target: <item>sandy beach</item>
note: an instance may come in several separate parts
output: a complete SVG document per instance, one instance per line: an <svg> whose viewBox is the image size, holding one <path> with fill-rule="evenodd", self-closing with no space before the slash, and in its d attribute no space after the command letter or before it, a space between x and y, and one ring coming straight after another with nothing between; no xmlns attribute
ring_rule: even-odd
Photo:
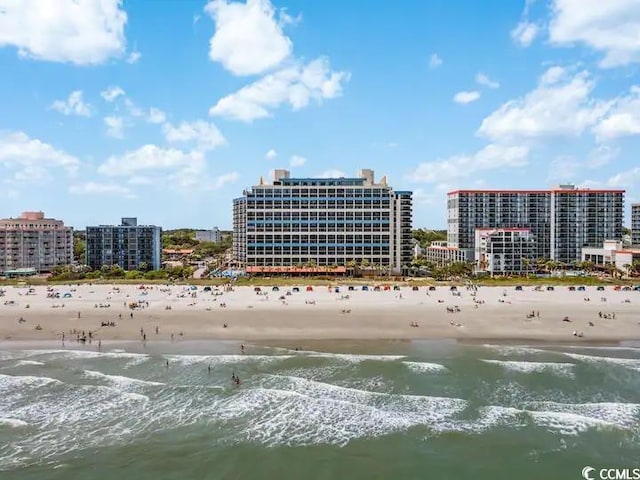
<svg viewBox="0 0 640 480"><path fill-rule="evenodd" d="M175 341L205 339L220 339L253 341L355 339L372 340L433 339L586 342L614 342L640 339L640 291L615 291L611 286L600 292L594 287L571 291L566 287L555 287L554 292L525 287L519 292L513 287L478 287L477 292L460 286L456 292L445 286L436 287L434 292L423 286L416 292L406 285L397 290L369 290L327 287L284 287L277 291L263 286L259 292L253 287L235 287L231 292L215 286L208 292L201 286L81 285L67 286L4 287L0 303L0 340L62 340L63 331L67 343L77 343L78 333L94 344L101 340Z"/></svg>

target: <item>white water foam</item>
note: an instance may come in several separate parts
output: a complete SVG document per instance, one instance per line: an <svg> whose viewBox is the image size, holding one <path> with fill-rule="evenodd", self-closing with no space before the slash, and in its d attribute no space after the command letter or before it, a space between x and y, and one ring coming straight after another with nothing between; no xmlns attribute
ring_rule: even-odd
<svg viewBox="0 0 640 480"><path fill-rule="evenodd" d="M385 435L420 425L436 430L466 407L467 401L455 398L401 395L380 393L333 385L290 376L268 375L259 379L260 387L244 391L229 406L222 409L229 418L250 417L241 436L245 440L257 441L269 445L304 445L322 443L343 445L356 438Z"/></svg>
<svg viewBox="0 0 640 480"><path fill-rule="evenodd" d="M123 376L106 374L97 371L85 370L84 375L89 378L105 380L122 388L126 388L142 386L162 386L166 384L164 383L144 380Z"/></svg>
<svg viewBox="0 0 640 480"><path fill-rule="evenodd" d="M21 360L16 363L16 366L43 366L46 364L45 363L37 361L29 360Z"/></svg>
<svg viewBox="0 0 640 480"><path fill-rule="evenodd" d="M398 361L407 357L403 355L377 355L355 354L342 354L336 353L314 352L308 352L307 356L314 358L327 358L345 361L351 363L359 363L365 361Z"/></svg>
<svg viewBox="0 0 640 480"><path fill-rule="evenodd" d="M526 346L513 346L503 345L483 344L482 346L486 348L490 349L494 351L498 354L502 356L526 356L534 354L542 354L549 353L549 351L542 349L538 349Z"/></svg>
<svg viewBox="0 0 640 480"><path fill-rule="evenodd" d="M438 363L422 362L403 361L402 363L406 366L411 370L418 373L441 373L447 371L446 367Z"/></svg>
<svg viewBox="0 0 640 480"><path fill-rule="evenodd" d="M53 378L41 376L30 376L10 375L0 374L0 389L8 387L39 387L51 384L62 384L62 382Z"/></svg>
<svg viewBox="0 0 640 480"><path fill-rule="evenodd" d="M588 363L595 364L604 363L621 366L632 370L640 372L640 359L635 359L612 357L607 357L563 352L561 353L573 359Z"/></svg>
<svg viewBox="0 0 640 480"><path fill-rule="evenodd" d="M623 403L603 403L569 404L553 402L529 402L522 408L517 408L498 406L483 407L479 409L480 417L476 422L466 425L466 429L477 432L500 425L506 426L510 428L518 428L526 426L528 417L530 422L551 432L563 435L577 435L593 428L615 428L629 430L637 429L640 421L640 405Z"/></svg>
<svg viewBox="0 0 640 480"><path fill-rule="evenodd" d="M22 420L11 418L0 418L0 427L5 426L11 428L16 428L25 427L29 425L28 423Z"/></svg>
<svg viewBox="0 0 640 480"><path fill-rule="evenodd" d="M562 376L572 377L575 365L571 363L543 362L517 361L506 361L498 360L480 359L483 362L500 366L507 370L520 373L543 373L547 372Z"/></svg>
<svg viewBox="0 0 640 480"><path fill-rule="evenodd" d="M240 354L238 355L233 354L229 355L164 355L163 357L171 362L175 362L184 365L190 365L204 363L215 365L220 365L233 364L243 362L260 362L264 363L273 362L294 358L294 355L250 355Z"/></svg>

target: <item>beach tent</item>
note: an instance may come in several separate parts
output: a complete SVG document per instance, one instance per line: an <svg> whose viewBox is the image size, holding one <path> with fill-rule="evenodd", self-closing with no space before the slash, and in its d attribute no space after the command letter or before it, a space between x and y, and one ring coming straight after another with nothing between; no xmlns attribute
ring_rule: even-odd
<svg viewBox="0 0 640 480"><path fill-rule="evenodd" d="M584 291L586 290L585 286L578 286L577 289L579 291Z"/></svg>
<svg viewBox="0 0 640 480"><path fill-rule="evenodd" d="M313 291L313 287L311 286L307 286L306 289L307 292Z"/></svg>
<svg viewBox="0 0 640 480"><path fill-rule="evenodd" d="M395 291L400 291L400 286L396 285L393 287L394 292Z"/></svg>
<svg viewBox="0 0 640 480"><path fill-rule="evenodd" d="M521 286L516 286L515 289L517 291L522 291L523 289L523 287Z"/></svg>
<svg viewBox="0 0 640 480"><path fill-rule="evenodd" d="M64 292L63 298L70 298L72 297L71 293L67 292L65 294Z"/></svg>
<svg viewBox="0 0 640 480"><path fill-rule="evenodd" d="M429 286L428 289L430 291L435 291L436 289L436 287L434 286Z"/></svg>
<svg viewBox="0 0 640 480"><path fill-rule="evenodd" d="M297 292L296 293L300 291L299 287L293 287L293 292Z"/></svg>
<svg viewBox="0 0 640 480"><path fill-rule="evenodd" d="M412 289L412 291L418 291L419 289L419 287L417 286L413 286Z"/></svg>
<svg viewBox="0 0 640 480"><path fill-rule="evenodd" d="M261 292L261 288L259 287L254 287L254 292Z"/></svg>
<svg viewBox="0 0 640 480"><path fill-rule="evenodd" d="M450 289L450 291L457 291L457 287L455 286L451 286Z"/></svg>
<svg viewBox="0 0 640 480"><path fill-rule="evenodd" d="M391 290L391 286L389 285L385 285L383 286L384 290L384 291L388 291Z"/></svg>
<svg viewBox="0 0 640 480"><path fill-rule="evenodd" d="M336 293L340 293L340 289L339 287L335 287L334 292Z"/></svg>
<svg viewBox="0 0 640 480"><path fill-rule="evenodd" d="M211 291L211 287L209 286L205 286L203 289L204 292L208 292Z"/></svg>
<svg viewBox="0 0 640 480"><path fill-rule="evenodd" d="M272 289L272 291L276 292L279 291L279 287L277 286L273 286Z"/></svg>
<svg viewBox="0 0 640 480"><path fill-rule="evenodd" d="M554 287L552 286L547 286L546 290L549 291L554 291Z"/></svg>
<svg viewBox="0 0 640 480"><path fill-rule="evenodd" d="M375 286L374 289L374 291L380 291L380 286Z"/></svg>
<svg viewBox="0 0 640 480"><path fill-rule="evenodd" d="M597 291L603 291L605 290L604 286L598 286L597 289Z"/></svg>
<svg viewBox="0 0 640 480"><path fill-rule="evenodd" d="M355 287L351 285L349 286L348 287L348 291L355 291Z"/></svg>
<svg viewBox="0 0 640 480"><path fill-rule="evenodd" d="M570 286L568 287L569 291L575 291L576 287L575 289L575 286Z"/></svg>
<svg viewBox="0 0 640 480"><path fill-rule="evenodd" d="M366 286L362 286L362 291L368 291L368 286L364 285Z"/></svg>

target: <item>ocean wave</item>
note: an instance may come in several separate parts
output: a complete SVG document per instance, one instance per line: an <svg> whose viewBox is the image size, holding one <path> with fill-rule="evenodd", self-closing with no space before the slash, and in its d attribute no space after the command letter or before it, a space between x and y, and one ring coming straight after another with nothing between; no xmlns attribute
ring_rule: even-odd
<svg viewBox="0 0 640 480"><path fill-rule="evenodd" d="M16 366L43 366L46 364L45 363L37 361L31 360L19 360L16 364Z"/></svg>
<svg viewBox="0 0 640 480"><path fill-rule="evenodd" d="M403 361L402 363L406 366L411 370L415 372L422 373L439 373L447 371L446 367L438 363L422 362Z"/></svg>
<svg viewBox="0 0 640 480"><path fill-rule="evenodd" d="M266 375L258 387L244 391L229 404L220 409L223 415L235 422L240 418L246 418L247 422L239 436L244 440L270 445L346 444L356 438L381 436L421 425L436 431L441 424L448 422L468 406L466 401L454 398L404 395L373 392L319 382L288 376Z"/></svg>
<svg viewBox="0 0 640 480"><path fill-rule="evenodd" d="M356 354L345 354L321 352L305 352L309 358L328 358L354 363L359 363L365 361L395 361L405 359L406 355L378 355Z"/></svg>
<svg viewBox="0 0 640 480"><path fill-rule="evenodd" d="M603 363L621 366L636 371L640 372L640 359L635 359L612 357L597 356L562 352L562 354L571 358L585 363L598 364Z"/></svg>
<svg viewBox="0 0 640 480"><path fill-rule="evenodd" d="M513 346L505 345L483 344L482 346L493 351L502 356L526 356L534 354L543 354L550 353L548 350L535 348L527 346Z"/></svg>
<svg viewBox="0 0 640 480"><path fill-rule="evenodd" d="M204 363L216 365L234 364L242 362L273 362L293 358L296 356L290 355L259 355L237 354L224 354L222 355L163 355L164 359L183 365L188 365Z"/></svg>
<svg viewBox="0 0 640 480"><path fill-rule="evenodd" d="M84 375L89 378L105 380L124 388L135 386L162 386L166 383L143 380L125 376L105 374L101 372L89 370L85 370Z"/></svg>
<svg viewBox="0 0 640 480"><path fill-rule="evenodd" d="M0 389L7 387L39 387L51 384L63 384L60 380L53 378L41 376L32 376L10 375L0 374Z"/></svg>
<svg viewBox="0 0 640 480"><path fill-rule="evenodd" d="M519 361L505 361L501 360L479 359L483 362L500 366L507 370L520 373L543 373L548 372L563 376L573 376L573 369L575 365L571 363L543 362Z"/></svg>
<svg viewBox="0 0 640 480"><path fill-rule="evenodd" d="M0 427L2 426L6 426L10 428L16 428L25 427L29 425L28 423L22 420L11 418L4 418L0 417Z"/></svg>

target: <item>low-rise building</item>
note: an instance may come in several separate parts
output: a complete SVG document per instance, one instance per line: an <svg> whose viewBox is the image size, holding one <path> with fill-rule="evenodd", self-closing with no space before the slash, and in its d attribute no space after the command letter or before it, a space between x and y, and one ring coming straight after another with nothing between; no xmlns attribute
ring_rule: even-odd
<svg viewBox="0 0 640 480"><path fill-rule="evenodd" d="M161 243L162 229L158 226L137 224L137 218L123 218L120 226L108 225L92 226L86 227L86 263L94 270L99 269L103 266L119 265L124 270L137 270L144 264L150 269L157 270L161 268Z"/></svg>
<svg viewBox="0 0 640 480"><path fill-rule="evenodd" d="M470 260L470 255L468 251L455 247L448 246L446 241L433 241L430 246L425 249L424 255L427 261L431 262L438 266L444 266L453 263L462 262L466 262Z"/></svg>
<svg viewBox="0 0 640 480"><path fill-rule="evenodd" d="M19 217L0 220L0 273L8 271L23 271L50 272L54 267L73 263L73 228L64 225L63 221L44 217L44 212L23 212Z"/></svg>
<svg viewBox="0 0 640 480"><path fill-rule="evenodd" d="M586 247L582 249L582 262L592 262L596 267L607 267L611 265L623 272L628 273L634 261L640 261L640 248L623 248L622 242L613 240L606 240L601 248Z"/></svg>
<svg viewBox="0 0 640 480"><path fill-rule="evenodd" d="M477 228L475 232L475 252L476 272L487 272L493 275L519 275L529 272L535 260L537 247L534 235L529 228Z"/></svg>
<svg viewBox="0 0 640 480"><path fill-rule="evenodd" d="M199 241L204 241L209 242L220 243L222 240L222 234L218 227L214 227L210 230L197 230L195 238Z"/></svg>

